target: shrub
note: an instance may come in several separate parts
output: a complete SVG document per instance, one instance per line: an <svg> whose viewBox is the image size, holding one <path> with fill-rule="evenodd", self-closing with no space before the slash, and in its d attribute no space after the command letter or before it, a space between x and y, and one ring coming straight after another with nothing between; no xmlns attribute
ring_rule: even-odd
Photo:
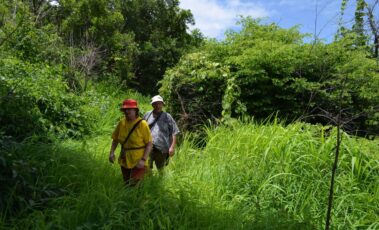
<svg viewBox="0 0 379 230"><path fill-rule="evenodd" d="M203 53L199 52L199 53L190 54L181 60L178 66L166 72L166 76L163 81L161 81L162 86L160 90L166 101L169 107L168 109L173 112L175 117L178 121L179 125L185 130L194 130L194 125L197 125L209 118L221 117L222 107L222 100L228 73L228 68L219 63L210 61L208 57Z"/></svg>
<svg viewBox="0 0 379 230"><path fill-rule="evenodd" d="M5 58L0 61L0 105L1 109L0 114L0 119L1 131L7 135L12 136L19 140L38 134L42 135L49 134L58 134L58 136L77 136L89 131L89 114L84 112L81 107L85 103L85 99L78 96L68 91L67 85L62 79L60 66L53 67L43 64L33 64L13 58Z"/></svg>

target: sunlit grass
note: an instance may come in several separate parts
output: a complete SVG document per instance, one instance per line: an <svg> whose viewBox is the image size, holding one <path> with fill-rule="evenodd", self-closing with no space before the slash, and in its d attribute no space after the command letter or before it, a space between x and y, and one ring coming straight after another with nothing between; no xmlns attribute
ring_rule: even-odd
<svg viewBox="0 0 379 230"><path fill-rule="evenodd" d="M333 158L335 141L333 133L325 139L321 138L321 130L316 126L300 124L295 124L285 127L279 124L259 125L252 123L231 125L208 129L208 140L206 148L184 156L176 158L175 164L169 168L174 171L172 182L174 187L183 178L189 178L193 187L193 191L198 191L197 197L214 207L220 207L238 215L238 220L235 224L244 228L283 228L318 229L323 227L328 193L331 166ZM346 228L367 227L378 222L375 214L379 211L377 205L379 201L378 184L378 144L364 140L356 140L345 135L338 173L333 215L334 225L344 229ZM366 169L364 173L360 172L357 167ZM357 158L362 159L358 167ZM361 149L362 141L366 147Z"/></svg>
<svg viewBox="0 0 379 230"><path fill-rule="evenodd" d="M78 141L72 140L32 149L37 160L41 160L46 164L44 171L39 174L38 186L42 187L48 185L46 191L62 191L46 203L34 206L7 222L3 219L0 228L27 229L322 229L324 223L332 162L334 158L335 129L325 138L320 127L296 123L287 126L277 123L258 124L253 121L235 122L231 124L205 128L207 145L203 148L197 148L189 134L185 136L176 153L162 175L154 172L135 188L127 188L123 186L119 166L110 164L107 159L111 141L110 137L113 126L120 115L113 111L102 115L99 131L86 139ZM335 229L369 228L374 229L379 226L377 216L379 212L379 163L378 142L354 138L344 135L335 191L332 225ZM150 109L149 100L137 94L132 96L140 101L142 107L146 110ZM50 161L43 161L48 153Z"/></svg>

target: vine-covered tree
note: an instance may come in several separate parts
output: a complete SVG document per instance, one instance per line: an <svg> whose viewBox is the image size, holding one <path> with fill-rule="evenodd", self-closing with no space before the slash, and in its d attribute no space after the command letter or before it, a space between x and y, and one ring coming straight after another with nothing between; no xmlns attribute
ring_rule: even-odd
<svg viewBox="0 0 379 230"><path fill-rule="evenodd" d="M354 0L356 1L343 0L341 3L341 22L339 31L339 35L344 36L350 35L355 37L355 45L359 47L364 47L369 49L372 53L373 57L378 58L379 42L379 0ZM349 17L344 14L349 3L355 4L354 18L347 18L347 21L352 20L354 21L352 28L348 29L342 22L342 17Z"/></svg>
<svg viewBox="0 0 379 230"><path fill-rule="evenodd" d="M379 23L378 12L377 7L379 7L379 0L375 0L374 2L370 4L366 4L367 14L369 26L371 30L373 38L373 53L375 58L378 58L379 44Z"/></svg>
<svg viewBox="0 0 379 230"><path fill-rule="evenodd" d="M183 123L189 127L199 124L210 118L236 117L244 114L251 115L258 119L265 119L273 113L290 121L301 117L308 122L328 124L335 115L339 113L339 92L341 80L346 78L346 92L343 96L342 106L344 110L345 130L364 135L368 133L377 134L379 130L379 106L379 82L378 67L374 59L370 58L367 50L359 48L355 45L355 38L347 37L330 44L317 43L313 44L307 44L302 41L303 36L296 28L284 29L274 24L262 24L258 21L247 18L242 20L242 29L238 32L228 33L226 41L209 43L196 53L186 55L178 65L166 72L162 85L161 92L169 101L171 112Z"/></svg>

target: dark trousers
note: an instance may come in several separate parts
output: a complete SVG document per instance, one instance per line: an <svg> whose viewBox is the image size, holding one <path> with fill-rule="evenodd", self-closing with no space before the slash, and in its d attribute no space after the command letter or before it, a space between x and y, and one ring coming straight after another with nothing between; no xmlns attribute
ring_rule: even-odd
<svg viewBox="0 0 379 230"><path fill-rule="evenodd" d="M149 165L152 170L153 166L153 162L155 162L155 164L158 170L160 170L164 168L164 166L168 164L169 160L169 153L164 153L160 151L160 150L155 147L154 146L150 154L150 156Z"/></svg>

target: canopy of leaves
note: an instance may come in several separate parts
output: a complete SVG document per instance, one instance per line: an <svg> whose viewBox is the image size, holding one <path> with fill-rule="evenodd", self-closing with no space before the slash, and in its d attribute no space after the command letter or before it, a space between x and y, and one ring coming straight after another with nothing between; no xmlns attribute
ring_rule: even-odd
<svg viewBox="0 0 379 230"><path fill-rule="evenodd" d="M125 19L123 31L132 31L138 44L139 49L138 54L135 58L134 66L135 80L134 84L141 91L146 93L157 92L156 85L165 72L167 67L171 67L175 65L179 59L191 46L196 45L196 36L193 36L187 32L188 24L193 24L194 20L190 11L179 8L179 0L146 0L144 1L125 1L121 3L121 11Z"/></svg>

